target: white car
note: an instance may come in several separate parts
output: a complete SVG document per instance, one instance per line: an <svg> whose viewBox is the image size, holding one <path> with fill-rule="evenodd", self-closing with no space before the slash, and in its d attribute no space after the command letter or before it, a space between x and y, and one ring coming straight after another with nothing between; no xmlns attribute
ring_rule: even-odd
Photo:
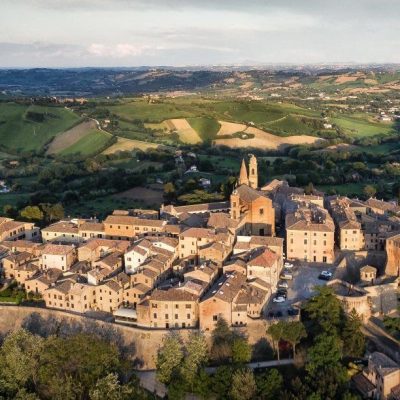
<svg viewBox="0 0 400 400"><path fill-rule="evenodd" d="M284 281L280 281L277 286L279 287L277 288L283 288L287 289L289 287L288 282Z"/></svg>
<svg viewBox="0 0 400 400"><path fill-rule="evenodd" d="M286 269L290 269L294 267L294 265L292 263L286 262L285 261L284 266Z"/></svg>
<svg viewBox="0 0 400 400"><path fill-rule="evenodd" d="M325 270L321 272L320 275L321 275L331 278L333 274L330 272Z"/></svg>
<svg viewBox="0 0 400 400"><path fill-rule="evenodd" d="M280 296L273 298L273 302L276 303L281 303L285 302L285 298L283 296Z"/></svg>

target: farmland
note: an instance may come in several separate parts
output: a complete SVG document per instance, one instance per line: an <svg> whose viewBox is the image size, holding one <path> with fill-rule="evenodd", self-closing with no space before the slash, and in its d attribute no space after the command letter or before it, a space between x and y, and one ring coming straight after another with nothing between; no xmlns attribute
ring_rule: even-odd
<svg viewBox="0 0 400 400"><path fill-rule="evenodd" d="M82 156L86 156L98 154L102 149L106 148L112 136L106 132L95 129L89 132L75 143L60 152L61 155L68 155L77 154Z"/></svg>
<svg viewBox="0 0 400 400"><path fill-rule="evenodd" d="M28 105L18 104L11 102L4 102L0 104L0 141L3 148L15 151L36 151L40 150L54 137L58 134L70 128L75 124L79 122L80 118L76 113L63 107L48 107L36 105Z"/></svg>

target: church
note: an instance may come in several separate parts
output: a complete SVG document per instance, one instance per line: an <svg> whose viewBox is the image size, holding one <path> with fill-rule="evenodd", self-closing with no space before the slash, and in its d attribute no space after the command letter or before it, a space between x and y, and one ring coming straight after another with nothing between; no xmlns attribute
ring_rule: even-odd
<svg viewBox="0 0 400 400"><path fill-rule="evenodd" d="M248 170L244 158L242 162L237 186L233 191L230 198L231 208L231 218L238 222L238 230L240 235L275 236L275 212L272 200L263 192L258 188L258 170L257 159L252 153L249 157Z"/></svg>

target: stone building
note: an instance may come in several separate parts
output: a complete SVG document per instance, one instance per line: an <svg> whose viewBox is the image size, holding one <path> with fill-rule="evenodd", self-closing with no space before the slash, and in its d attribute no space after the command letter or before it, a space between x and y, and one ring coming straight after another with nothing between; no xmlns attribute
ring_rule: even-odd
<svg viewBox="0 0 400 400"><path fill-rule="evenodd" d="M286 215L286 234L287 258L292 260L296 259L311 262L333 263L334 259L334 237L335 227L332 218L326 210L314 205L304 206L300 204L295 211Z"/></svg>

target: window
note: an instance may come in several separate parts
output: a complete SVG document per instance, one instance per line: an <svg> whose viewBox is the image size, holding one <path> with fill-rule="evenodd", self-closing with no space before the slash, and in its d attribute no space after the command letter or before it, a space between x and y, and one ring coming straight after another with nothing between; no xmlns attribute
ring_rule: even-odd
<svg viewBox="0 0 400 400"><path fill-rule="evenodd" d="M307 244L307 239L304 239L304 244Z"/></svg>
<svg viewBox="0 0 400 400"><path fill-rule="evenodd" d="M154 319L157 319L157 313L154 313L153 316Z"/></svg>
<svg viewBox="0 0 400 400"><path fill-rule="evenodd" d="M264 215L264 210L262 207L259 211L260 216L261 215Z"/></svg>
<svg viewBox="0 0 400 400"><path fill-rule="evenodd" d="M178 314L175 314L175 319L178 319Z"/></svg>
<svg viewBox="0 0 400 400"><path fill-rule="evenodd" d="M213 321L217 321L218 320L218 316L217 315L213 315Z"/></svg>
<svg viewBox="0 0 400 400"><path fill-rule="evenodd" d="M190 314L187 314L187 319L190 319Z"/></svg>

